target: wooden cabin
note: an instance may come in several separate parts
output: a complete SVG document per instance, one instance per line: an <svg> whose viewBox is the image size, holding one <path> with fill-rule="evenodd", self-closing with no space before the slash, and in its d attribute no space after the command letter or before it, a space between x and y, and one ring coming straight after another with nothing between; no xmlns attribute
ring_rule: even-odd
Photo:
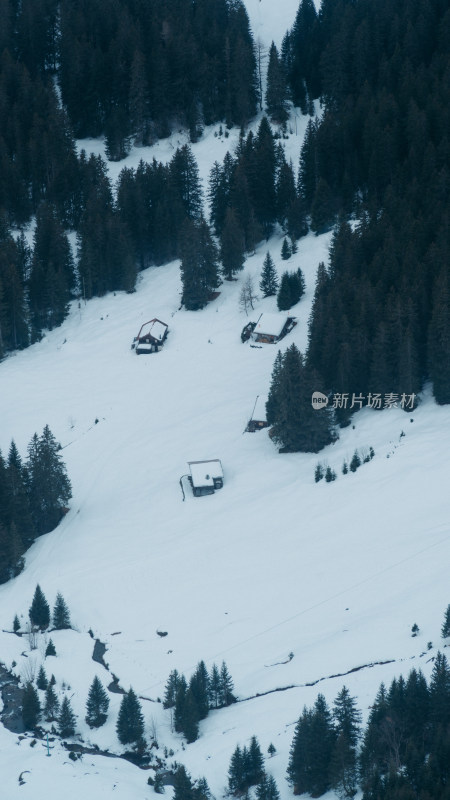
<svg viewBox="0 0 450 800"><path fill-rule="evenodd" d="M251 334L251 339L258 343L277 343L293 329L297 323L296 317L290 317L283 314L271 313L264 313L260 317Z"/></svg>
<svg viewBox="0 0 450 800"><path fill-rule="evenodd" d="M138 355L143 354L147 354L157 352L163 345L168 333L168 325L155 318L142 325L138 334L133 341L132 347Z"/></svg>
<svg viewBox="0 0 450 800"><path fill-rule="evenodd" d="M254 432L262 429L268 426L266 411L267 396L257 396L251 417L247 425L246 430L248 432Z"/></svg>
<svg viewBox="0 0 450 800"><path fill-rule="evenodd" d="M193 493L196 497L214 493L218 489L223 488L223 471L220 459L214 459L210 460L188 462L190 473L188 477L192 487Z"/></svg>

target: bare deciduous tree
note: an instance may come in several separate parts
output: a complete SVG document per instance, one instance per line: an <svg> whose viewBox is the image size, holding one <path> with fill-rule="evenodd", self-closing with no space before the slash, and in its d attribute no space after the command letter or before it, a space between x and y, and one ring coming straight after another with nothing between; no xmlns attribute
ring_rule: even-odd
<svg viewBox="0 0 450 800"><path fill-rule="evenodd" d="M239 306L240 310L244 311L248 315L249 309L253 310L255 302L258 300L258 296L256 295L253 280L251 276L247 276L242 286L241 291L239 297Z"/></svg>

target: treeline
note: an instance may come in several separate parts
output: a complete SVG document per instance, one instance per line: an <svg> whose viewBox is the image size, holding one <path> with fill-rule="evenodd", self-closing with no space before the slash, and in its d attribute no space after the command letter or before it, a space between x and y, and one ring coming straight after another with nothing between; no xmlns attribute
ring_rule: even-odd
<svg viewBox="0 0 450 800"><path fill-rule="evenodd" d="M450 669L445 656L437 652L429 684L420 670L413 669L406 680L402 677L393 680L389 688L382 684L371 707L368 723L362 733L360 725L361 715L347 688L343 687L330 710L323 695L319 694L313 708L304 708L297 723L290 753L288 777L295 794L309 793L313 797L318 797L330 790L336 791L341 798L352 798L359 789L363 792L363 800L411 800L422 799L447 800L450 772Z"/></svg>
<svg viewBox="0 0 450 800"><path fill-rule="evenodd" d="M61 97L76 138L105 135L109 157L116 159L123 157L131 136L138 143L146 144L169 134L174 124L188 127L194 140L204 126L223 119L229 125L245 125L255 112L258 96L255 51L245 7L240 0L171 0L162 4L156 0L113 0L85 3L80 0L43 0L37 5L30 0L19 4L11 0L6 0L2 5L2 27L0 51L19 64L26 80L43 81L56 74L61 92ZM32 108L28 108L27 115L32 120Z"/></svg>
<svg viewBox="0 0 450 800"><path fill-rule="evenodd" d="M6 459L0 454L0 584L21 573L24 563L23 554L37 537L54 529L67 511L67 505L72 495L70 481L60 454L60 448L48 426L45 427L41 436L34 434L28 446L27 459L23 462L13 440Z"/></svg>
<svg viewBox="0 0 450 800"><path fill-rule="evenodd" d="M413 2L324 0L317 16L310 0L302 0L294 27L284 44L291 96L300 104L320 95L326 108L320 121L309 123L301 156L302 196L309 214L320 212L317 228L324 231L340 219L333 241L328 269L320 274L311 322L308 361L321 373L326 391L414 393L419 392L427 379L432 379L437 403L450 403L450 292L449 163L450 83L448 79L449 47L449 12L447 3L437 0L424 4ZM354 213L359 223L351 227L341 220ZM350 413L340 409L338 415L344 423ZM302 51L297 42L309 40Z"/></svg>

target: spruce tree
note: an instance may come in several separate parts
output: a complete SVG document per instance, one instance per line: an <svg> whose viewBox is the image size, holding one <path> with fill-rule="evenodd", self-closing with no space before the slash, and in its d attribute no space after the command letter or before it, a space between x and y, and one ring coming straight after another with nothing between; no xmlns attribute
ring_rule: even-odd
<svg viewBox="0 0 450 800"><path fill-rule="evenodd" d="M256 796L257 800L279 800L280 796L275 780L272 775L267 775L264 773L256 787Z"/></svg>
<svg viewBox="0 0 450 800"><path fill-rule="evenodd" d="M202 659L197 666L196 670L192 676L189 683L189 687L195 700L200 721L207 716L209 709L209 677L206 666Z"/></svg>
<svg viewBox="0 0 450 800"><path fill-rule="evenodd" d="M189 687L184 698L181 722L181 729L186 738L187 743L192 743L198 738L199 732L199 713L197 703L192 691Z"/></svg>
<svg viewBox="0 0 450 800"><path fill-rule="evenodd" d="M234 684L225 662L223 660L220 671L220 705L227 706L237 701L233 693Z"/></svg>
<svg viewBox="0 0 450 800"><path fill-rule="evenodd" d="M448 605L446 610L445 612L444 619L441 630L441 634L442 638L445 638L450 637L450 605Z"/></svg>
<svg viewBox="0 0 450 800"><path fill-rule="evenodd" d="M180 765L175 773L174 784L174 789L173 800L195 800L194 788L190 776L183 765Z"/></svg>
<svg viewBox="0 0 450 800"><path fill-rule="evenodd" d="M341 796L351 798L356 793L357 783L357 772L356 749L359 736L359 727L361 715L357 709L355 699L351 697L348 689L344 686L334 702L333 711L333 717L335 724L336 737L331 758L331 785Z"/></svg>
<svg viewBox="0 0 450 800"><path fill-rule="evenodd" d="M106 722L109 705L109 698L99 678L95 676L89 690L86 706L86 721L90 728L99 728Z"/></svg>
<svg viewBox="0 0 450 800"><path fill-rule="evenodd" d="M276 294L278 286L278 279L277 274L273 260L271 257L269 252L267 252L263 263L263 268L261 274L261 279L259 285L264 297L274 296Z"/></svg>
<svg viewBox="0 0 450 800"><path fill-rule="evenodd" d="M228 773L228 788L231 794L238 796L244 790L245 784L245 779L243 757L242 751L239 745L237 745L231 757Z"/></svg>
<svg viewBox="0 0 450 800"><path fill-rule="evenodd" d="M33 600L29 610L29 616L31 624L35 627L41 630L45 630L48 626L50 622L50 609L45 597L38 583L33 597Z"/></svg>
<svg viewBox="0 0 450 800"><path fill-rule="evenodd" d="M220 249L220 256L222 263L222 272L226 280L232 280L235 273L243 269L245 260L244 249L245 251L245 243L243 231L232 208L228 208L226 213L225 220L221 236Z"/></svg>
<svg viewBox="0 0 450 800"><path fill-rule="evenodd" d="M212 708L218 708L220 704L220 696L221 688L220 673L218 668L216 664L213 664L210 675L209 680L209 701Z"/></svg>
<svg viewBox="0 0 450 800"><path fill-rule="evenodd" d="M355 450L349 465L350 471L355 472L361 465L361 459L357 450Z"/></svg>
<svg viewBox="0 0 450 800"><path fill-rule="evenodd" d="M20 631L21 625L20 621L17 615L18 614L16 614L13 621L13 629L14 633L18 633Z"/></svg>
<svg viewBox="0 0 450 800"><path fill-rule="evenodd" d="M281 257L283 260L287 260L291 257L292 253L291 248L288 241L286 237L284 237L281 250Z"/></svg>
<svg viewBox="0 0 450 800"><path fill-rule="evenodd" d="M45 657L50 656L56 656L56 649L54 644L51 638L50 638L46 648L45 655Z"/></svg>
<svg viewBox="0 0 450 800"><path fill-rule="evenodd" d="M52 616L53 625L56 630L69 629L71 628L70 615L67 605L61 593L57 593L56 599L53 611L53 618Z"/></svg>
<svg viewBox="0 0 450 800"><path fill-rule="evenodd" d="M312 713L305 705L299 718L295 728L293 741L292 741L287 772L289 783L293 785L294 794L301 794L309 791L309 774L311 763L309 748L311 721Z"/></svg>
<svg viewBox="0 0 450 800"><path fill-rule="evenodd" d="M44 709L44 715L46 720L51 722L56 720L59 714L60 706L57 696L52 684L50 682L46 690Z"/></svg>
<svg viewBox="0 0 450 800"><path fill-rule="evenodd" d="M257 784L261 779L264 773L264 761L258 740L256 736L252 736L248 750L247 765L247 781L249 786Z"/></svg>
<svg viewBox="0 0 450 800"><path fill-rule="evenodd" d="M435 658L429 686L430 706L430 720L436 730L441 725L444 729L450 718L450 668L446 656L439 651Z"/></svg>
<svg viewBox="0 0 450 800"><path fill-rule="evenodd" d="M307 368L304 363L303 356L293 343L287 350L282 358L278 381L278 387L275 394L275 407L270 409L272 422L271 437L276 444L280 445L280 452L317 452L335 439L332 413L325 408L316 411L312 406L311 398L319 383L316 374Z"/></svg>
<svg viewBox="0 0 450 800"><path fill-rule="evenodd" d="M314 477L316 483L323 479L324 475L324 472L323 467L321 463L317 463L315 470Z"/></svg>
<svg viewBox="0 0 450 800"><path fill-rule="evenodd" d="M37 688L41 690L46 690L48 686L48 682L44 667L41 664L38 674L36 682Z"/></svg>
<svg viewBox="0 0 450 800"><path fill-rule="evenodd" d="M31 682L28 682L25 686L22 699L22 717L25 730L34 730L38 723L41 713L41 709L38 694L35 688Z"/></svg>
<svg viewBox="0 0 450 800"><path fill-rule="evenodd" d="M58 718L58 729L59 735L63 738L74 736L75 730L76 718L71 706L69 699L65 696L62 701Z"/></svg>
<svg viewBox="0 0 450 800"><path fill-rule="evenodd" d="M182 301L186 309L194 311L203 308L207 303L212 291L219 285L218 268L218 252L206 221L202 218L198 223L188 220L184 223L181 234L181 263Z"/></svg>
<svg viewBox="0 0 450 800"><path fill-rule="evenodd" d="M176 693L174 712L174 726L176 732L183 732L183 723L184 707L187 690L187 684L185 676L182 674L179 678Z"/></svg>
<svg viewBox="0 0 450 800"><path fill-rule="evenodd" d="M288 117L288 111L286 78L283 64L279 57L278 51L273 41L272 41L269 53L269 61L267 73L267 86L265 98L267 108L267 112L271 120L277 123L285 123Z"/></svg>
<svg viewBox="0 0 450 800"><path fill-rule="evenodd" d="M166 709L172 708L175 706L178 687L179 685L179 679L180 677L178 672L175 668L170 674L168 679L166 683L165 692L163 702L163 707Z"/></svg>
<svg viewBox="0 0 450 800"><path fill-rule="evenodd" d="M279 416L280 410L280 385L283 363L283 357L281 351L279 350L275 359L271 377L271 381L266 408L266 417L269 425L273 425Z"/></svg>
<svg viewBox="0 0 450 800"><path fill-rule="evenodd" d="M288 310L293 306L292 287L290 277L288 272L284 272L282 275L277 295L277 306L280 311L284 310Z"/></svg>
<svg viewBox="0 0 450 800"><path fill-rule="evenodd" d="M143 740L144 728L144 722L141 705L137 697L132 688L124 695L122 699L116 726L117 735L121 744L135 744Z"/></svg>
<svg viewBox="0 0 450 800"><path fill-rule="evenodd" d="M53 435L47 424L40 438L34 435L28 447L28 456L27 467L29 478L29 488L32 512L38 535L49 532L55 528L63 517L72 494L70 481L67 475L67 471L60 454L60 446Z"/></svg>

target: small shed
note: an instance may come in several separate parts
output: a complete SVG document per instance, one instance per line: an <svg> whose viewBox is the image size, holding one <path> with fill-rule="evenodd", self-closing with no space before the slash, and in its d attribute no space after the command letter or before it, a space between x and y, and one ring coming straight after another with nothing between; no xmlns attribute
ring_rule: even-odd
<svg viewBox="0 0 450 800"><path fill-rule="evenodd" d="M194 496L196 497L214 493L214 491L223 487L223 469L220 459L212 459L210 460L188 462L190 473L188 477L192 487Z"/></svg>
<svg viewBox="0 0 450 800"><path fill-rule="evenodd" d="M266 407L267 397L258 395L256 399L252 414L246 429L247 432L254 432L262 429L268 426L266 411Z"/></svg>
<svg viewBox="0 0 450 800"><path fill-rule="evenodd" d="M282 339L297 323L296 318L287 316L283 314L269 313L263 313L257 323L250 337L256 342L263 343L276 343Z"/></svg>
<svg viewBox="0 0 450 800"><path fill-rule="evenodd" d="M135 350L136 354L147 354L157 352L162 346L168 334L168 325L156 318L155 318L142 325L138 334L134 339L132 346Z"/></svg>

